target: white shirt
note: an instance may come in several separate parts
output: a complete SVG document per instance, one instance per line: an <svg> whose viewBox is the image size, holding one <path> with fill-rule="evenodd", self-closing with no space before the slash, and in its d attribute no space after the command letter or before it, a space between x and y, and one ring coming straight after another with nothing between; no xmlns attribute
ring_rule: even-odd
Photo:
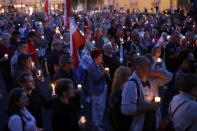
<svg viewBox="0 0 197 131"><path fill-rule="evenodd" d="M35 119L31 114L25 107L23 111L22 109L21 111L24 116L23 119L25 123L24 130L25 131L39 131L39 130L36 125L36 121ZM23 123L20 116L18 115L12 115L9 119L8 126L10 131L23 131Z"/></svg>

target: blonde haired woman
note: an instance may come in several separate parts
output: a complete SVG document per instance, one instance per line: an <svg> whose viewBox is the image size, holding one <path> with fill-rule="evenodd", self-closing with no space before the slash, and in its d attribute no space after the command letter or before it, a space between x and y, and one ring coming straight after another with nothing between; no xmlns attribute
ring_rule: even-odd
<svg viewBox="0 0 197 131"><path fill-rule="evenodd" d="M124 83L128 81L130 74L131 76L131 71L128 67L120 66L116 71L113 80L112 88L112 92L110 102L110 110L109 108L110 120L112 125L113 131L118 131L122 130L127 131L131 122L130 119L130 117L124 116L121 112L121 107L122 91L122 87Z"/></svg>

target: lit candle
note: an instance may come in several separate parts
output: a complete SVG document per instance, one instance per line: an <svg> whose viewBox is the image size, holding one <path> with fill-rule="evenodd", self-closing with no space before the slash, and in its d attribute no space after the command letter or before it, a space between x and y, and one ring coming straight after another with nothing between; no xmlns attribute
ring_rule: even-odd
<svg viewBox="0 0 197 131"><path fill-rule="evenodd" d="M38 70L38 75L41 76L41 70Z"/></svg>
<svg viewBox="0 0 197 131"><path fill-rule="evenodd" d="M161 100L161 98L159 97L155 97L154 100L156 102L160 102Z"/></svg>
<svg viewBox="0 0 197 131"><path fill-rule="evenodd" d="M61 36L60 38L62 41L63 37L63 36Z"/></svg>
<svg viewBox="0 0 197 131"><path fill-rule="evenodd" d="M105 68L104 70L109 72L109 68Z"/></svg>
<svg viewBox="0 0 197 131"><path fill-rule="evenodd" d="M4 56L7 60L8 58L8 54L5 54Z"/></svg>
<svg viewBox="0 0 197 131"><path fill-rule="evenodd" d="M170 35L168 35L167 37L168 41L170 39Z"/></svg>
<svg viewBox="0 0 197 131"><path fill-rule="evenodd" d="M52 96L55 96L56 95L55 90L55 85L53 84L51 84L52 90Z"/></svg>
<svg viewBox="0 0 197 131"><path fill-rule="evenodd" d="M80 119L80 123L84 124L85 122L86 124L86 120L85 116L81 116Z"/></svg>
<svg viewBox="0 0 197 131"><path fill-rule="evenodd" d="M32 68L34 68L35 64L36 63L32 62Z"/></svg>
<svg viewBox="0 0 197 131"><path fill-rule="evenodd" d="M44 36L42 36L42 39L44 39Z"/></svg>
<svg viewBox="0 0 197 131"><path fill-rule="evenodd" d="M162 61L161 57L160 59L159 57L157 60L158 63L161 63Z"/></svg>
<svg viewBox="0 0 197 131"><path fill-rule="evenodd" d="M123 58L120 58L120 63L124 62L123 61Z"/></svg>
<svg viewBox="0 0 197 131"><path fill-rule="evenodd" d="M120 38L120 41L123 42L123 40L124 39Z"/></svg>
<svg viewBox="0 0 197 131"><path fill-rule="evenodd" d="M92 41L93 44L95 44L95 41Z"/></svg>
<svg viewBox="0 0 197 131"><path fill-rule="evenodd" d="M81 91L82 85L80 84L78 84L78 90Z"/></svg>
<svg viewBox="0 0 197 131"><path fill-rule="evenodd" d="M36 49L37 53L39 50L37 47Z"/></svg>
<svg viewBox="0 0 197 131"><path fill-rule="evenodd" d="M130 37L128 37L128 40L130 40Z"/></svg>
<svg viewBox="0 0 197 131"><path fill-rule="evenodd" d="M137 53L138 56L140 56L140 53Z"/></svg>
<svg viewBox="0 0 197 131"><path fill-rule="evenodd" d="M20 24L17 25L20 26Z"/></svg>

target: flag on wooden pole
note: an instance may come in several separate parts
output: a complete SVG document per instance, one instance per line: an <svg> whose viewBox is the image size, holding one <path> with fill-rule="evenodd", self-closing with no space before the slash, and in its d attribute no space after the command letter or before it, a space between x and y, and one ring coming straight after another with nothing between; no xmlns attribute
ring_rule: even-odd
<svg viewBox="0 0 197 131"><path fill-rule="evenodd" d="M48 0L46 0L45 5L45 12L47 16L47 21L49 24L49 14L48 7L49 5Z"/></svg>
<svg viewBox="0 0 197 131"><path fill-rule="evenodd" d="M81 46L85 44L85 40L81 33L80 32L75 25L72 19L70 19L70 48L71 52L70 53L72 54L70 54L73 60L74 64L74 69L77 69L78 67L79 61L78 50Z"/></svg>
<svg viewBox="0 0 197 131"><path fill-rule="evenodd" d="M65 4L64 13L64 27L65 25L68 29L69 20L70 14L70 0L65 0Z"/></svg>

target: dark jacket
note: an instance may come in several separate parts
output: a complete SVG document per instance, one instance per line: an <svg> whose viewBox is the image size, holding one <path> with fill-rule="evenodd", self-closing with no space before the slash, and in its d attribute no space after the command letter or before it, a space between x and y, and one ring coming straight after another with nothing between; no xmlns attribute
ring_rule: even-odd
<svg viewBox="0 0 197 131"><path fill-rule="evenodd" d="M132 121L132 117L123 115L121 112L121 106L122 94L122 90L119 88L117 88L111 95L109 110L109 115L110 121L112 125L113 130L116 131L128 131L131 123Z"/></svg>
<svg viewBox="0 0 197 131"><path fill-rule="evenodd" d="M68 73L66 72L62 69L61 69L56 73L54 74L53 79L54 82L60 79L71 79L73 82L75 87L76 85L76 84L73 72L72 71Z"/></svg>
<svg viewBox="0 0 197 131"><path fill-rule="evenodd" d="M80 129L78 125L78 113L75 109L72 104L65 104L58 100L53 110L52 123L52 127L53 131L79 131Z"/></svg>
<svg viewBox="0 0 197 131"><path fill-rule="evenodd" d="M102 94L104 90L104 85L106 81L105 80L105 76L101 71L97 65L96 65L94 61L93 63L88 65L87 72L88 72L87 75L87 87L88 87L91 94L96 95L98 96Z"/></svg>
<svg viewBox="0 0 197 131"><path fill-rule="evenodd" d="M51 108L53 103L52 101L48 102L42 94L40 90L37 88L36 88L33 90L32 91L31 95L27 96L29 97L29 105L27 107L28 111L35 117L36 121L36 125L40 128L44 127L42 125L42 106L47 109L50 109Z"/></svg>
<svg viewBox="0 0 197 131"><path fill-rule="evenodd" d="M15 47L16 49L18 46L18 42L16 41L15 40L13 37L11 37L9 43L9 45L11 45Z"/></svg>

